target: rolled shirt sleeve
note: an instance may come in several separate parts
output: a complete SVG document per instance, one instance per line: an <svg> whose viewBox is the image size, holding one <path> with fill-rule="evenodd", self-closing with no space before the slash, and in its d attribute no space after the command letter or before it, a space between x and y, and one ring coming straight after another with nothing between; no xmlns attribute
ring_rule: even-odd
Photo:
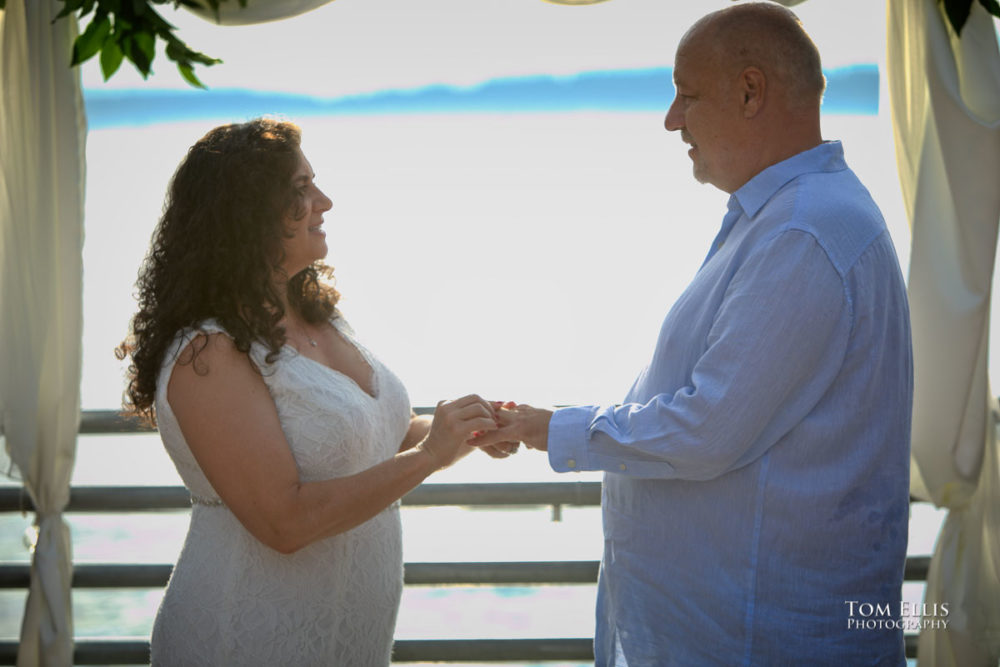
<svg viewBox="0 0 1000 667"><path fill-rule="evenodd" d="M706 325L702 351L680 382L670 347L670 331L677 326L699 326L687 319L683 303L668 314L655 358L645 372L644 385L655 387L655 394L646 400L608 407L586 406L557 410L549 428L549 461L555 471L601 470L640 478L703 480L716 477L758 458L808 415L836 376L844 358L853 318L844 280L817 239L806 230L786 229L754 245L729 281ZM689 299L698 300L700 287L697 277L689 289Z"/></svg>

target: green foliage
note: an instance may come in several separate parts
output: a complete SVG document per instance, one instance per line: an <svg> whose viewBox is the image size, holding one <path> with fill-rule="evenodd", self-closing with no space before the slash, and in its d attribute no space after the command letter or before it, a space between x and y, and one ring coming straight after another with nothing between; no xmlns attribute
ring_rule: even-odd
<svg viewBox="0 0 1000 667"><path fill-rule="evenodd" d="M962 29L967 21L971 11L973 0L938 0L944 4L945 13L956 34L960 36ZM988 12L994 16L1000 17L1000 3L996 0L978 0L979 4L983 6Z"/></svg>
<svg viewBox="0 0 1000 667"><path fill-rule="evenodd" d="M162 18L155 6L166 4L199 8L210 7L218 19L220 3L228 0L134 0L60 0L64 5L55 20L75 13L82 27L87 16L91 18L73 44L71 66L78 65L99 54L99 60L104 79L108 80L127 58L146 79L151 72L158 39L164 41L166 57L175 63L184 79L193 86L205 87L193 72L195 65L211 66L222 61L192 49L175 35L175 27ZM236 0L242 8L246 6L246 0ZM5 0L0 0L0 9L4 8Z"/></svg>

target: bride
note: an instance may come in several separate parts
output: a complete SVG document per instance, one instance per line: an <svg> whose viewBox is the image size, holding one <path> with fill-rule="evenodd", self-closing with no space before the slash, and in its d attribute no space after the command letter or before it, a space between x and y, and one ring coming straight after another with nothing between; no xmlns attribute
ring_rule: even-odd
<svg viewBox="0 0 1000 667"><path fill-rule="evenodd" d="M495 429L494 406L474 395L439 404L433 420L413 416L404 386L358 340L336 306L339 294L319 279L331 271L321 261L327 253L323 214L331 208L300 148L300 131L291 123L260 119L214 129L191 148L171 181L166 205L138 279L139 308L118 354L131 356L125 408L156 423L164 444L193 500L190 528L156 618L151 643L152 665L338 665L354 667L388 665L403 578L398 500L434 472L467 453L472 433ZM491 454L505 456L511 445L501 445Z"/></svg>

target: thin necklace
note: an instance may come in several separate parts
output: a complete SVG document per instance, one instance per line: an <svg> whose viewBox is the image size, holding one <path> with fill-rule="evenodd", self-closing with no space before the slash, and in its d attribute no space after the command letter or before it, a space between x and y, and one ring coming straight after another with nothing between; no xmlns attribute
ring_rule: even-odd
<svg viewBox="0 0 1000 667"><path fill-rule="evenodd" d="M318 347L317 341L310 337L307 331L304 327L299 327L298 326L299 330L306 339L311 346L315 348Z"/></svg>
<svg viewBox="0 0 1000 667"><path fill-rule="evenodd" d="M307 331L303 328L302 331L310 345L315 348L318 347L317 341L310 337Z"/></svg>

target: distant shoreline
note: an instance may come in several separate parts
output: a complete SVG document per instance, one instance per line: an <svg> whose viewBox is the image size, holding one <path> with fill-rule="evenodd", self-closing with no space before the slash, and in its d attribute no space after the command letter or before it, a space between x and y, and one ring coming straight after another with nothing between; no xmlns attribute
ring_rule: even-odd
<svg viewBox="0 0 1000 667"><path fill-rule="evenodd" d="M573 75L545 75L499 78L468 86L433 85L407 89L382 90L371 93L330 98L301 94L233 88L204 89L90 88L83 90L89 129L145 126L159 123L206 119L242 119L263 115L278 115L288 117L418 114L611 112L636 112L665 111L674 95L671 67L581 72ZM879 106L879 72L876 64L860 64L825 70L828 84L822 111L828 114L877 115Z"/></svg>

